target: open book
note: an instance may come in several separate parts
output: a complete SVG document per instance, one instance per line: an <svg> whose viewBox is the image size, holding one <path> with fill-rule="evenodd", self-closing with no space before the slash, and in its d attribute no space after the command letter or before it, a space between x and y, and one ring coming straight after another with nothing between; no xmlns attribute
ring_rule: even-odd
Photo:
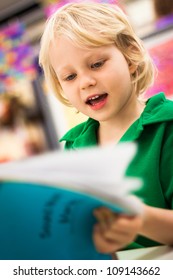
<svg viewBox="0 0 173 280"><path fill-rule="evenodd" d="M92 230L96 221L93 215L93 209L103 206L111 208L114 212L125 213L130 215L137 214L142 212L141 202L129 194L141 185L141 180L137 178L126 177L125 173L129 164L136 152L136 148L135 144L129 143L110 146L103 148L93 148L74 151L59 151L53 152L23 160L7 163L0 164L0 217L1 222L0 239L0 259L53 259L66 259L70 260L77 259L110 259L110 256L98 253L95 249L92 240Z"/></svg>

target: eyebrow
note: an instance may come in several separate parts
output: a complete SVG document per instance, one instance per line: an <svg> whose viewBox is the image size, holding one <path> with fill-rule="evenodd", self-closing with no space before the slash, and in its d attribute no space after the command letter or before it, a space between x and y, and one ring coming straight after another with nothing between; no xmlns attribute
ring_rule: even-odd
<svg viewBox="0 0 173 280"><path fill-rule="evenodd" d="M56 74L56 75L60 77L61 78L65 78L63 77L69 74L71 74L72 71L73 73L73 70L69 70L71 66L69 65L70 66L67 65L63 67L58 71L57 69ZM67 71L70 73L64 73Z"/></svg>
<svg viewBox="0 0 173 280"><path fill-rule="evenodd" d="M98 59L100 60L105 58L102 56L108 55L107 50L104 49L101 54L100 54L99 50L96 54L96 52L94 53L90 51L90 53L85 56L84 59L85 61L91 59L92 57L97 60ZM59 69L57 69L56 73L56 75L58 71L59 72L59 76L61 76L64 74L61 72L68 71L69 71L70 68L73 67L72 65L68 64L63 66ZM101 56L98 58L93 56Z"/></svg>

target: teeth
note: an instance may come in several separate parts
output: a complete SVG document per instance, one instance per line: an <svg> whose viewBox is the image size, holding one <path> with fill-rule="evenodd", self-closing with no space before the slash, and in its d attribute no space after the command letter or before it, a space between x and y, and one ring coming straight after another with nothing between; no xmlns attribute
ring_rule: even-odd
<svg viewBox="0 0 173 280"><path fill-rule="evenodd" d="M94 100L98 98L100 96L98 95L95 96L88 99L89 100Z"/></svg>

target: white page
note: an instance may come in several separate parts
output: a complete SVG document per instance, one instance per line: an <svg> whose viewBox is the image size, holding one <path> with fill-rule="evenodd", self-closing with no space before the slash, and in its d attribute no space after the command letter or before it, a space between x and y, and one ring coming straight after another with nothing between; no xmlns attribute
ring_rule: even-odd
<svg viewBox="0 0 173 280"><path fill-rule="evenodd" d="M58 187L62 187L89 194L99 197L110 202L119 204L127 209L127 211L138 213L142 211L141 204L135 197L129 197L129 192L141 186L140 178L133 178L125 177L125 172L128 165L136 153L136 145L133 143L122 143L124 144L113 145L102 148L98 147L94 148L69 151L58 151L33 157L28 159L7 163L0 164L0 180L13 180L39 183Z"/></svg>

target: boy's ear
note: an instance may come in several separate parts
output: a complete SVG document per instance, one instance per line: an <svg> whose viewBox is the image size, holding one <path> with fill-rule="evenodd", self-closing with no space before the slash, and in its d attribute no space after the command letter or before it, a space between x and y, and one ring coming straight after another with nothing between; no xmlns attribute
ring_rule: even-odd
<svg viewBox="0 0 173 280"><path fill-rule="evenodd" d="M131 58L128 58L127 61L129 69L130 74L133 75L137 69L138 67L139 66L135 64L131 59ZM128 45L128 53L131 53L131 57L132 57L133 53L135 55L139 53L139 52L138 48L134 45L130 45L129 47Z"/></svg>
<svg viewBox="0 0 173 280"><path fill-rule="evenodd" d="M136 70L138 66L134 64L133 65L130 61L128 64L130 74L134 74L134 73Z"/></svg>

